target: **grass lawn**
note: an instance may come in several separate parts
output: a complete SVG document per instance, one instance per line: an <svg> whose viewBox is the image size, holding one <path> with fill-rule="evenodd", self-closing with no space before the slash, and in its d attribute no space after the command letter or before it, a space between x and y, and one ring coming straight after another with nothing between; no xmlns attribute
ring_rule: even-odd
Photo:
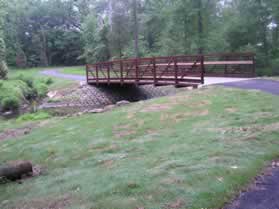
<svg viewBox="0 0 279 209"><path fill-rule="evenodd" d="M161 98L134 104L101 114L76 117L64 119L54 118L45 121L28 135L0 142L0 164L9 161L21 159L29 160L47 169L45 175L27 180L22 184L13 183L0 185L0 209L21 208L126 209L188 208L192 209L209 208L220 208L243 188L269 162L278 156L279 142L279 97L255 91L246 91L216 87L217 88L202 89L181 93L175 96Z"/></svg>
<svg viewBox="0 0 279 209"><path fill-rule="evenodd" d="M26 69L11 69L9 72L9 78L13 79L21 75L28 76L26 77L41 78L46 78L50 77L42 74L40 74L40 71L47 69L45 68L30 68ZM77 82L69 80L52 77L51 77L53 81L55 82L50 86L51 91L52 90L55 90L63 88L67 88L69 86L77 83ZM66 67L62 69L68 70L66 69L71 69L74 67Z"/></svg>
<svg viewBox="0 0 279 209"><path fill-rule="evenodd" d="M80 75L84 75L84 76L86 75L85 66L78 66L74 67L68 67L59 69L60 72L66 74Z"/></svg>

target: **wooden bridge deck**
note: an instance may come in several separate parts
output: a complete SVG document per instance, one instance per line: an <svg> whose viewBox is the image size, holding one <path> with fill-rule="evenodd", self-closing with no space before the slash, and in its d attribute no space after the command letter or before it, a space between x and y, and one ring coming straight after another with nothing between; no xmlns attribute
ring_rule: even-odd
<svg viewBox="0 0 279 209"><path fill-rule="evenodd" d="M253 77L255 74L255 67L254 54L250 53L242 53L240 54L222 54L200 55L191 55L167 57L160 57L144 58L121 60L92 64L88 64L86 67L87 83L94 85L111 85L115 84L120 85L141 85L152 84L156 86L163 85L175 85L176 87L193 86L195 87L204 83L204 77L206 76L243 77Z"/></svg>

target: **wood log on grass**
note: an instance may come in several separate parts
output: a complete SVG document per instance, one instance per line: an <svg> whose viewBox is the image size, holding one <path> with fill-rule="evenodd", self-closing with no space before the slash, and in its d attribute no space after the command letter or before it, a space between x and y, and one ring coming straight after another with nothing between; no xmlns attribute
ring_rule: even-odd
<svg viewBox="0 0 279 209"><path fill-rule="evenodd" d="M27 161L20 161L13 163L12 163L5 165L0 166L0 181L10 180L11 181L15 181L21 179L25 176L32 175L33 171L33 168L31 163Z"/></svg>

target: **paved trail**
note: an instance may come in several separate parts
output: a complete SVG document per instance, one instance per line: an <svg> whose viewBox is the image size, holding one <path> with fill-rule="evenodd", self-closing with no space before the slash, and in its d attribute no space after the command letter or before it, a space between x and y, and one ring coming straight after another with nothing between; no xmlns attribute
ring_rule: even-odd
<svg viewBox="0 0 279 209"><path fill-rule="evenodd" d="M42 74L54 77L70 80L81 81L86 81L86 77L81 75L63 74L65 73L58 72L60 71L58 70L45 70L41 72Z"/></svg>
<svg viewBox="0 0 279 209"><path fill-rule="evenodd" d="M259 90L270 93L275 95L279 95L279 81L268 80L264 79L250 79L252 80L248 80L236 82L230 82L221 84L224 86L240 88L243 89L252 89ZM278 105L279 107L279 104Z"/></svg>
<svg viewBox="0 0 279 209"><path fill-rule="evenodd" d="M225 208L226 209L279 209L279 168L274 168L270 174L267 174L257 181L254 186L253 189L240 195L231 205Z"/></svg>

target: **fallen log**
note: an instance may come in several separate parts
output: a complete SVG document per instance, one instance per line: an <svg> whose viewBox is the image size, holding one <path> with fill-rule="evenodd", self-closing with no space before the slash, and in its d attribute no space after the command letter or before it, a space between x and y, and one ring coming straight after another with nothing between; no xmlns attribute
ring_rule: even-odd
<svg viewBox="0 0 279 209"><path fill-rule="evenodd" d="M32 175L33 171L33 168L31 163L27 161L21 161L19 162L11 163L6 165L0 166L0 181L6 180L15 181L21 179L25 176L27 176Z"/></svg>

